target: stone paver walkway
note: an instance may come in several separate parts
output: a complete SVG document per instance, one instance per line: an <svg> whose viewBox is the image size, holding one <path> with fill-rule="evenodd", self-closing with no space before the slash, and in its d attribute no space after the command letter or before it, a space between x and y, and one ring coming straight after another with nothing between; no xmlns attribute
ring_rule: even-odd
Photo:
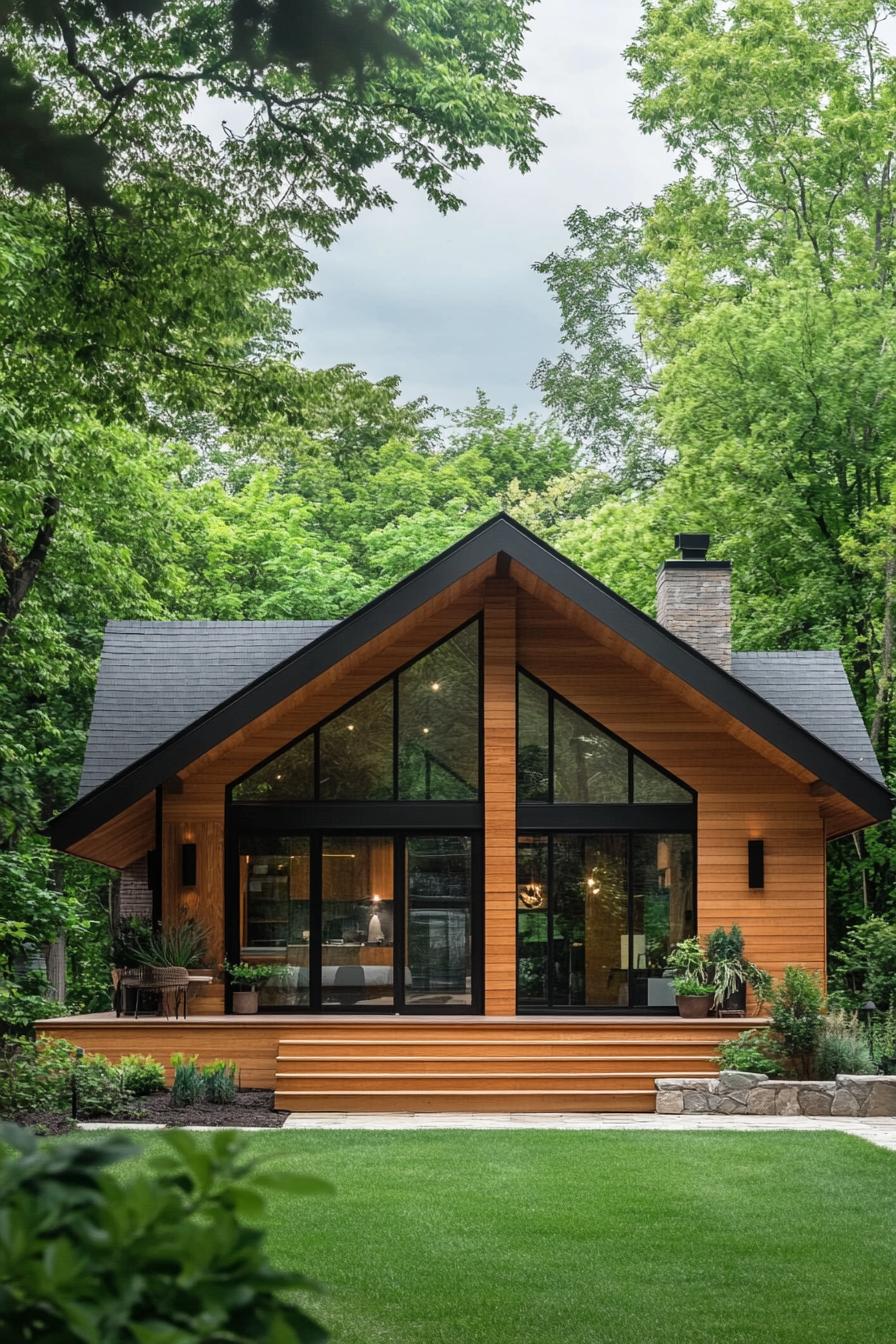
<svg viewBox="0 0 896 1344"><path fill-rule="evenodd" d="M340 1129L373 1130L462 1129L491 1130L524 1129L598 1131L640 1130L670 1132L721 1131L725 1132L792 1131L831 1131L851 1134L896 1152L896 1117L862 1118L689 1115L659 1115L648 1113L613 1113L593 1114L571 1113L517 1113L485 1114L463 1113L293 1113L286 1116L283 1129Z"/></svg>

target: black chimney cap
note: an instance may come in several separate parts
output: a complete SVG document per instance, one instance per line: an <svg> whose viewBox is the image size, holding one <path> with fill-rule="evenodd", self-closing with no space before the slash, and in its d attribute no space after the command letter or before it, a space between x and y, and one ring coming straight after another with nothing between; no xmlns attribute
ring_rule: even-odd
<svg viewBox="0 0 896 1344"><path fill-rule="evenodd" d="M705 560L711 539L710 534L706 533L679 533L675 535L674 542L676 548L679 552L680 558L684 560Z"/></svg>

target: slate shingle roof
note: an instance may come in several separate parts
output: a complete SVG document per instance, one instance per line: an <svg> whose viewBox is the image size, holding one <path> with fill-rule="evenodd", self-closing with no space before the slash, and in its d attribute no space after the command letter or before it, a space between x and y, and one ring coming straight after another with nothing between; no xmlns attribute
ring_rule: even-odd
<svg viewBox="0 0 896 1344"><path fill-rule="evenodd" d="M882 785L884 779L839 654L835 649L814 651L749 652L732 654L732 671L737 678L834 750Z"/></svg>
<svg viewBox="0 0 896 1344"><path fill-rule="evenodd" d="M336 624L329 621L168 621L130 620L107 623L79 792L79 798L142 757Z"/></svg>
<svg viewBox="0 0 896 1344"><path fill-rule="evenodd" d="M83 796L154 749L336 624L328 621L112 621L107 625L79 793ZM884 781L837 651L734 653L732 662L735 677L879 783Z"/></svg>

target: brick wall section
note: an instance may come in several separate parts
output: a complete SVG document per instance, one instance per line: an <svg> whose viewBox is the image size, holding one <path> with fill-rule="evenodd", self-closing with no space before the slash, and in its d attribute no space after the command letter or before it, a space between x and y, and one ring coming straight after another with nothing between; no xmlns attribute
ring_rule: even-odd
<svg viewBox="0 0 896 1344"><path fill-rule="evenodd" d="M667 561L660 570L657 579L657 619L664 626L727 671L731 672L731 566L726 562L685 561Z"/></svg>
<svg viewBox="0 0 896 1344"><path fill-rule="evenodd" d="M145 855L122 870L120 880L118 902L119 919L137 917L151 920L153 912L153 896L147 880L147 865Z"/></svg>

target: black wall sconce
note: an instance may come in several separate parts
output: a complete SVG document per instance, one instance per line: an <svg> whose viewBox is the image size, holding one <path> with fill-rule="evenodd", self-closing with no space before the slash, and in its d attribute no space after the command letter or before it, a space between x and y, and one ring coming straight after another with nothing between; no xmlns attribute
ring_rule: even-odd
<svg viewBox="0 0 896 1344"><path fill-rule="evenodd" d="M181 882L184 887L195 887L197 879L197 849L195 843L183 843L181 847Z"/></svg>
<svg viewBox="0 0 896 1344"><path fill-rule="evenodd" d="M748 844L748 885L750 889L764 889L764 841L760 839L749 839Z"/></svg>

